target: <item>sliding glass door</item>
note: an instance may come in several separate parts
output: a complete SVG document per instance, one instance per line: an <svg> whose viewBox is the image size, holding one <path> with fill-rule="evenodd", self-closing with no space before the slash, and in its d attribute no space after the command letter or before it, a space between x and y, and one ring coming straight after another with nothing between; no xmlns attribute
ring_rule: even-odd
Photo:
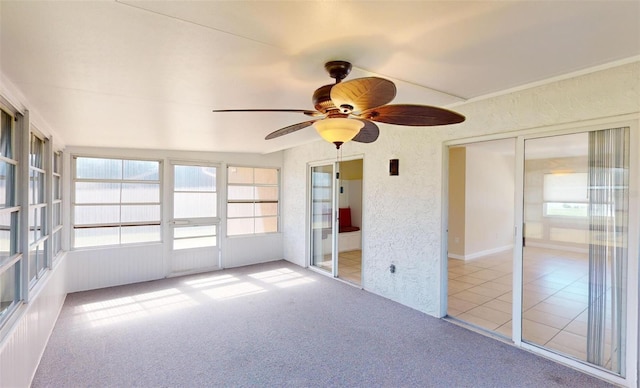
<svg viewBox="0 0 640 388"><path fill-rule="evenodd" d="M448 184L447 315L480 329L509 338L517 345L546 355L623 385L634 379L638 365L631 361L639 349L636 337L638 310L638 263L640 216L638 194L640 158L631 154L631 144L640 144L635 121L620 125L520 135L514 139L494 139L472 143L462 140L449 144ZM497 145L510 140L515 153L500 163L488 156L502 149ZM474 251L474 237L487 245L499 235L500 225L506 226L504 240ZM513 197L511 214L498 224L498 213L507 213L508 195ZM514 166L514 174L500 173L502 164ZM515 176L514 191L508 190L509 176ZM476 207L471 206L476 198L482 199ZM506 197L498 200L498 191ZM514 248L509 252L509 240Z"/></svg>
<svg viewBox="0 0 640 388"><path fill-rule="evenodd" d="M311 256L310 265L335 276L333 255L334 249L333 244L334 212L334 165L330 164L315 167L311 167L311 189L310 193L311 207L311 234L310 238Z"/></svg>
<svg viewBox="0 0 640 388"><path fill-rule="evenodd" d="M624 376L625 335L627 284L629 193L629 128L617 128L590 132L524 139L523 219L524 227L522 255L522 341L536 345Z"/></svg>

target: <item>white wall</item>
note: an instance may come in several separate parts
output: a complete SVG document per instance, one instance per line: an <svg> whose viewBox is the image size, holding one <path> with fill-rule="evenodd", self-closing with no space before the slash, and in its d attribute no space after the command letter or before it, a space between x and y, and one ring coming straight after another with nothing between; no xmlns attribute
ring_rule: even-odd
<svg viewBox="0 0 640 388"><path fill-rule="evenodd" d="M508 249L513 247L515 172L515 158L511 156L489 151L480 147L466 147L465 222L465 240L464 259L471 259ZM513 146L510 151L515 152Z"/></svg>
<svg viewBox="0 0 640 388"><path fill-rule="evenodd" d="M584 120L612 117L638 112L640 97L640 62L633 63L482 100L468 102L453 108L468 117L465 123L438 128L411 128L382 125L379 140L371 144L346 143L343 147L343 156L364 154L363 203L363 288L432 315L441 315L442 249L443 237L441 231L442 221L443 141L495 133L539 128L542 132L549 126L568 123L578 128ZM284 222L284 258L294 263L306 265L306 191L307 163L335 159L335 151L329 144L319 141L284 151L284 186L288 189L283 192ZM388 161L391 157L400 159L400 176L388 176ZM393 261L397 268L396 274L389 274L388 267ZM633 152L640 152L635 144Z"/></svg>
<svg viewBox="0 0 640 388"><path fill-rule="evenodd" d="M54 267L38 282L32 295L32 300L27 304L23 304L11 318L9 324L2 329L9 331L2 334L0 345L0 387L28 387L33 377L66 297L66 283L67 265L66 258L62 256L54 262Z"/></svg>
<svg viewBox="0 0 640 388"><path fill-rule="evenodd" d="M254 154L193 152L174 151L70 147L66 148L65 171L71 171L71 155L126 158L131 157L161 160L164 166L163 183L163 229L164 243L69 250L69 292L99 288L158 279L171 275L170 240L167 221L171 216L167 200L172 191L170 183L168 167L171 160L183 162L202 162L218 164L219 199L220 207L218 211L223 221L226 213L226 166L230 164L242 166L282 168L282 152L264 155ZM221 267L227 268L283 259L282 233L227 238L224 222L221 222L219 231L221 256ZM64 195L65 209L71 209L71 192ZM65 174L66 187L71 187L71 174ZM215 264L202 270L217 268L217 253L212 258ZM67 211L65 223L71 225L70 212ZM280 209L285 212L284 207Z"/></svg>

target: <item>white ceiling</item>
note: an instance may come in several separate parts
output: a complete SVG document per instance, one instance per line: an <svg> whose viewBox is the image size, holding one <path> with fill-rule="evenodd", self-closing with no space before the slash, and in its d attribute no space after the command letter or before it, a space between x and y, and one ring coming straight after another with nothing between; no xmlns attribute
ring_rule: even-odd
<svg viewBox="0 0 640 388"><path fill-rule="evenodd" d="M271 152L319 139L311 127L268 142L263 138L273 130L309 119L298 113L212 113L211 109L267 108L312 109L311 96L316 87L333 82L322 68L326 61L340 59L354 63L350 79L373 74L394 80L399 90L394 102L447 106L469 99L640 55L640 1L436 1L410 2L276 1L272 2L160 1L0 1L1 71L24 95L30 105L68 145L243 152ZM381 125L381 130L393 130L393 126Z"/></svg>

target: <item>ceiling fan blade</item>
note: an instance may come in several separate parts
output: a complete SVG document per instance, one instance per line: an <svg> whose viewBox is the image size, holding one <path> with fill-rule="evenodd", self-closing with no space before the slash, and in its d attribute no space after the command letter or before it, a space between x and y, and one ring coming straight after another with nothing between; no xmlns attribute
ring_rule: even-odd
<svg viewBox="0 0 640 388"><path fill-rule="evenodd" d="M367 110L361 113L358 117L361 118L391 124L410 126L433 126L454 124L462 122L466 119L460 114L446 109L430 106L422 105L400 104L382 106Z"/></svg>
<svg viewBox="0 0 640 388"><path fill-rule="evenodd" d="M212 112L218 113L221 112L285 112L302 113L306 115L315 117L324 115L321 112L308 110L288 109L227 109L225 110L213 110Z"/></svg>
<svg viewBox="0 0 640 388"><path fill-rule="evenodd" d="M265 137L265 140L270 140L299 130L309 126L313 124L317 120L310 120L285 127L272 132Z"/></svg>
<svg viewBox="0 0 640 388"><path fill-rule="evenodd" d="M352 140L353 141L364 143L371 143L378 139L379 134L379 130L378 126L374 123L367 120L357 119L365 124L363 128L360 131Z"/></svg>
<svg viewBox="0 0 640 388"><path fill-rule="evenodd" d="M349 111L360 112L387 104L392 101L396 94L396 88L394 83L386 79L375 77L367 77L339 83L333 86L331 90L330 96L335 106L339 108L344 113L349 113L341 109L344 107L350 107Z"/></svg>

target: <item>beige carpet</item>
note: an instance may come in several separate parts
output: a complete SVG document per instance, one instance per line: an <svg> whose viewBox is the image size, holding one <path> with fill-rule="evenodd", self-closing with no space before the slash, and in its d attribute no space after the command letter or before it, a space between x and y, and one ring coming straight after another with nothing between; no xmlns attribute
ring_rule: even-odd
<svg viewBox="0 0 640 388"><path fill-rule="evenodd" d="M584 387L608 386L601 381L501 342L486 337L305 269L281 261L266 264L73 294L68 296L33 382L33 387L224 387L267 386L316 387L335 386L358 387Z"/></svg>

